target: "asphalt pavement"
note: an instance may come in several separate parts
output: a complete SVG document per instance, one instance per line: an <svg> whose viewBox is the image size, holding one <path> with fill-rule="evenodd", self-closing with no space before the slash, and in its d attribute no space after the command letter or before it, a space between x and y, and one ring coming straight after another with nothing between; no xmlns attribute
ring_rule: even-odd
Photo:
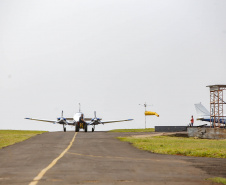
<svg viewBox="0 0 226 185"><path fill-rule="evenodd" d="M213 183L204 179L217 176L226 177L226 159L218 159L191 157L165 155L159 154L154 154L150 152L138 150L128 143L119 141L116 137L142 133L120 133L98 132L80 132L77 134L74 132L49 132L31 138L23 142L6 147L0 150L0 184L14 184L18 185L23 184L32 185L36 184L40 185L65 184L84 184L103 185L107 184L112 185L148 184L159 185L201 185L213 185Z"/></svg>

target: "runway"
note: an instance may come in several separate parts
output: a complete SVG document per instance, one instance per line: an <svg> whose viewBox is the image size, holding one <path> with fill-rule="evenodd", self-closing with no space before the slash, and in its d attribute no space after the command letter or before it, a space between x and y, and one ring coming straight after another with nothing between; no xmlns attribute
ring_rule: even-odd
<svg viewBox="0 0 226 185"><path fill-rule="evenodd" d="M56 184L96 184L101 185L110 184L114 185L145 184L161 185L165 184L170 185L201 185L210 185L215 184L204 179L217 176L226 176L226 159L217 159L175 156L156 154L136 149L128 143L119 141L116 137L134 134L142 134L140 133L119 133L97 132L80 132L77 134L74 132L51 132L39 135L20 143L4 148L0 150L0 184L15 184L19 185L26 184L32 185L33 184L43 185Z"/></svg>

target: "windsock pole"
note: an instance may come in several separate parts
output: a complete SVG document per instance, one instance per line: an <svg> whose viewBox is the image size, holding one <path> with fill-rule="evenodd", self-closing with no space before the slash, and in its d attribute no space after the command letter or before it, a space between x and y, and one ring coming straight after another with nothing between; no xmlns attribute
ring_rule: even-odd
<svg viewBox="0 0 226 185"><path fill-rule="evenodd" d="M145 111L146 113L146 109L147 105L146 102L143 104L138 104L145 107ZM146 128L146 114L145 116L145 130Z"/></svg>
<svg viewBox="0 0 226 185"><path fill-rule="evenodd" d="M146 105L147 107L146 101L144 105L145 109L145 113L146 111ZM145 117L145 130L146 128L146 115Z"/></svg>

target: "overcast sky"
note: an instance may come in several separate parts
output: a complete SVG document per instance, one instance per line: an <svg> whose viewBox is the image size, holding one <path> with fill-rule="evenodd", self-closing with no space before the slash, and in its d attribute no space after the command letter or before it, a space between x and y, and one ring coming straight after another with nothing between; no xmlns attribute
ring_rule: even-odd
<svg viewBox="0 0 226 185"><path fill-rule="evenodd" d="M25 117L48 119L56 119L64 109L64 117L71 117L78 109L78 103L81 103L85 117L93 117L93 111L97 111L97 116L107 120L134 118L132 122L109 124L102 126L97 126L95 130L105 130L121 128L144 128L144 107L138 105L146 102L150 105L147 109L158 113L160 117L147 117L147 127L153 127L157 125L187 125L192 114L196 118L194 103L202 102L209 110L209 89L205 86L215 84L226 84L226 0L116 0L112 1L100 0L19 0L0 0L0 113L1 117L0 129L43 130L53 131L62 130L62 126L48 123L24 120ZM195 121L196 125L201 123Z"/></svg>

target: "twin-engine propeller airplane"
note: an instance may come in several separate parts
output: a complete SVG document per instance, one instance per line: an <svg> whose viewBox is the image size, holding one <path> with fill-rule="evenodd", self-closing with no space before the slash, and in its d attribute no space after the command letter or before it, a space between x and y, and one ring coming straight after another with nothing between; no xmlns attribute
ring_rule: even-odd
<svg viewBox="0 0 226 185"><path fill-rule="evenodd" d="M79 109L79 112L75 113L76 114L72 117L74 118L64 118L63 115L63 110L61 116L62 117L58 117L57 120L47 120L31 118L25 118L25 119L38 121L49 122L55 124L59 124L63 125L63 131L66 132L66 125L70 125L75 126L75 132L79 132L80 129L82 129L86 132L87 132L87 128L90 124L92 127L92 132L94 132L95 128L96 125L101 124L110 123L119 122L128 121L132 121L133 119L120 120L110 121L102 121L102 119L96 117L96 111L94 111L94 118L84 118L84 114L80 111L80 107Z"/></svg>

